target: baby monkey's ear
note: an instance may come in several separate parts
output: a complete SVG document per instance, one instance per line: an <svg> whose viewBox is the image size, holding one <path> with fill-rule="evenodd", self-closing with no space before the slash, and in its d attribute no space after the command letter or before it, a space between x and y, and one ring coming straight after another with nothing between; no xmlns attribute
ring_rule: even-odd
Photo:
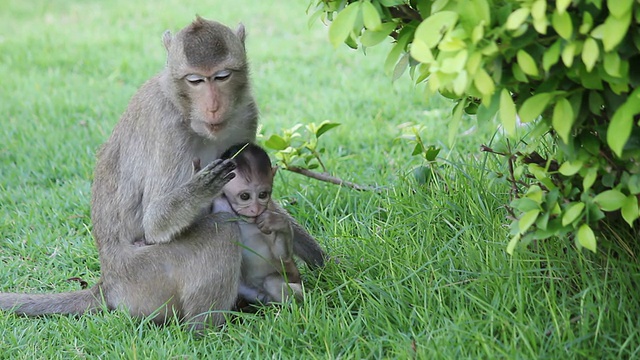
<svg viewBox="0 0 640 360"><path fill-rule="evenodd" d="M272 176L273 177L275 177L276 173L278 169L278 166L272 166L271 170Z"/></svg>

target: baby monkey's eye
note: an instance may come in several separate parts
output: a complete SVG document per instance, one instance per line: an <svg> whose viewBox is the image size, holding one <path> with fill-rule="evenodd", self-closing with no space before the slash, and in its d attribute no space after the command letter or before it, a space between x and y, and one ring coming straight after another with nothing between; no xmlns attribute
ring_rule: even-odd
<svg viewBox="0 0 640 360"><path fill-rule="evenodd" d="M250 194L246 193L241 193L239 196L241 200L245 201L250 199Z"/></svg>
<svg viewBox="0 0 640 360"><path fill-rule="evenodd" d="M197 85L203 83L205 80L206 79L202 76L194 74L189 74L191 75L187 75L185 78L188 83L192 85Z"/></svg>
<svg viewBox="0 0 640 360"><path fill-rule="evenodd" d="M260 192L258 196L259 198L260 199L267 199L269 196L270 195L269 192L261 192L261 194Z"/></svg>

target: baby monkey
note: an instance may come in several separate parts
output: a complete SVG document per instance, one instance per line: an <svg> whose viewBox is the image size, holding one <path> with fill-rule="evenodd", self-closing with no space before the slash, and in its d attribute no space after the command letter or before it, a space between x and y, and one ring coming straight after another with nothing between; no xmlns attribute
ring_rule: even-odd
<svg viewBox="0 0 640 360"><path fill-rule="evenodd" d="M293 229L289 219L282 214L275 211L271 198L273 180L276 168L272 167L269 157L262 148L252 143L243 143L231 147L221 155L222 159L234 159L236 165L234 178L223 187L223 195L214 199L212 213L229 212L237 215L242 219L238 221L243 246L242 255L241 279L238 296L250 303L277 303L290 300L292 297L300 301L303 296L300 274L293 259ZM194 168L200 166L195 160Z"/></svg>

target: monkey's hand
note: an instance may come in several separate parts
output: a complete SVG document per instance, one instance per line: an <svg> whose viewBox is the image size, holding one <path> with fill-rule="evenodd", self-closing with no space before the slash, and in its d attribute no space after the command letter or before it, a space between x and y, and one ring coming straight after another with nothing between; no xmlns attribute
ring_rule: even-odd
<svg viewBox="0 0 640 360"><path fill-rule="evenodd" d="M230 159L225 160L217 159L207 165L195 174L191 181L191 188L194 190L195 194L200 194L207 197L212 197L217 196L228 182L235 177L235 173L232 172L236 167L235 163Z"/></svg>
<svg viewBox="0 0 640 360"><path fill-rule="evenodd" d="M266 210L256 219L256 224L259 230L265 234L269 234L273 233L276 235L267 237L270 243L270 250L275 259L284 260L292 259L293 251L293 231L291 223L285 215L274 211Z"/></svg>
<svg viewBox="0 0 640 360"><path fill-rule="evenodd" d="M256 218L256 224L259 229L265 234L271 234L272 232L276 232L289 231L291 226L287 218L283 215L274 211L266 210Z"/></svg>
<svg viewBox="0 0 640 360"><path fill-rule="evenodd" d="M236 167L232 161L215 160L196 173L192 178L181 187L156 198L148 205L143 218L144 237L147 245L168 243L179 233L192 224L200 217L205 207L210 206L212 199L221 193L222 187L236 175L231 171Z"/></svg>

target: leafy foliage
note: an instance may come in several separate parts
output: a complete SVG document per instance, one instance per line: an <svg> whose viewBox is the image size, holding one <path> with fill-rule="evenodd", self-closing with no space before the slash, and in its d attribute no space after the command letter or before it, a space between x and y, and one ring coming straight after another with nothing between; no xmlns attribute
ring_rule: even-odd
<svg viewBox="0 0 640 360"><path fill-rule="evenodd" d="M289 129L284 129L281 135L277 134L272 134L264 143L265 146L276 151L275 155L278 162L277 164L285 169L296 167L312 170L321 167L323 172L327 171L321 159L320 154L325 150L318 147L318 141L321 136L328 131L340 125L340 124L326 120L318 125L314 123L307 124L304 129L306 130L304 137L299 131L302 127L302 124L297 124Z"/></svg>
<svg viewBox="0 0 640 360"><path fill-rule="evenodd" d="M265 146L276 151L277 166L289 171L293 172L318 180L358 190L376 190L376 188L357 184L334 176L329 173L321 158L321 154L325 149L318 146L318 141L321 136L332 129L340 125L340 123L336 123L326 120L317 125L314 123L307 124L304 129L306 130L304 136L297 130L302 129L302 124L296 124L292 128L283 130L282 135L272 134L264 143ZM315 171L319 167L321 168L321 172Z"/></svg>
<svg viewBox="0 0 640 360"><path fill-rule="evenodd" d="M640 148L638 119L640 112L640 72L629 65L640 61L640 3L632 0L558 0L554 2L543 0L358 0L314 0L316 11L314 15L330 22L329 39L336 46L343 42L352 48L376 46L390 36L395 40L384 64L385 71L395 79L408 70L417 83L425 82L429 91L437 92L456 101L450 125L450 142L454 137L463 112L477 116L480 122L499 120L507 134L514 136L519 123L533 123L535 129L506 157L511 164L510 180L515 190L511 205L516 219L511 226L512 238L507 249L511 253L519 242L571 235L578 246L596 252L598 223L606 217L621 217L632 227L639 217L640 171ZM542 155L536 152L550 137L551 142Z"/></svg>

